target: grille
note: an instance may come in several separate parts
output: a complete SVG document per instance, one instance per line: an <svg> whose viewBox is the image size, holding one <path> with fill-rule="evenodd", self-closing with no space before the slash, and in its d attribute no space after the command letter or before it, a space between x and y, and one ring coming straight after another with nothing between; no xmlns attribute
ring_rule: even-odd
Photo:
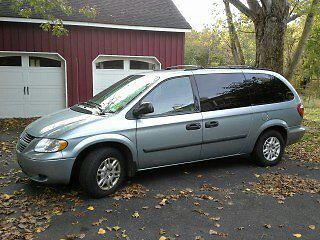
<svg viewBox="0 0 320 240"><path fill-rule="evenodd" d="M29 134L25 132L25 133L22 134L17 145L17 150L20 152L24 151L25 149L35 137L34 137Z"/></svg>

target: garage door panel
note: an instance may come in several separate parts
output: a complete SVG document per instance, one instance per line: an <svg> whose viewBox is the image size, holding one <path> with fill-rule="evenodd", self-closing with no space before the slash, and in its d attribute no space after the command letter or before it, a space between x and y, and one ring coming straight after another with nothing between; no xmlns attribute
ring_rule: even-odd
<svg viewBox="0 0 320 240"><path fill-rule="evenodd" d="M29 62L30 58L29 54L22 54L21 60L22 58L21 66L16 67L10 66L0 66L0 100L1 104L0 111L0 118L21 117L28 117L43 116L62 109L66 107L66 95L65 72L64 66L60 67L43 67L40 62L40 66L31 66Z"/></svg>
<svg viewBox="0 0 320 240"><path fill-rule="evenodd" d="M63 77L63 73L60 71L53 71L47 72L43 71L35 72L34 70L29 72L29 77L28 75L29 82L29 86L64 86L65 84Z"/></svg>
<svg viewBox="0 0 320 240"><path fill-rule="evenodd" d="M93 73L94 77L93 82L93 94L95 95L109 87L115 83L130 75L140 74L146 72L152 71L152 69L160 69L161 67L160 63L156 59L155 57L149 56L142 57L132 56L112 56L101 56L93 62ZM122 66L115 63L121 61L123 62Z"/></svg>
<svg viewBox="0 0 320 240"><path fill-rule="evenodd" d="M66 95L64 90L65 89L61 87L49 86L45 87L37 86L30 86L29 89L29 97L28 102L35 102L39 101L46 102L59 102L62 107L65 107L65 103Z"/></svg>
<svg viewBox="0 0 320 240"><path fill-rule="evenodd" d="M5 102L23 102L25 101L24 96L24 90L22 86L18 87L13 87L1 86L0 89L0 102L1 104Z"/></svg>
<svg viewBox="0 0 320 240"><path fill-rule="evenodd" d="M4 68L5 67L0 67L0 86L24 86L25 81L24 83L23 72L21 71L21 67L19 68L14 68L8 67L6 71Z"/></svg>

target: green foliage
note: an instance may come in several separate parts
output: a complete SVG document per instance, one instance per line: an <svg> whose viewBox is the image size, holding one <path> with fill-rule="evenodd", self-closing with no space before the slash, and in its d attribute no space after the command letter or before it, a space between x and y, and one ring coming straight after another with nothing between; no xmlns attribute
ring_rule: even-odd
<svg viewBox="0 0 320 240"><path fill-rule="evenodd" d="M67 0L10 0L11 4L12 2L11 8L16 12L23 18L32 18L32 16L37 15L41 16L46 22L40 25L43 30L49 32L56 36L60 36L68 34L68 30L64 27L63 22L61 18L57 17L57 13L69 16L74 12L77 12L89 18L94 18L97 14L97 10L93 7L86 5L78 9L73 9Z"/></svg>

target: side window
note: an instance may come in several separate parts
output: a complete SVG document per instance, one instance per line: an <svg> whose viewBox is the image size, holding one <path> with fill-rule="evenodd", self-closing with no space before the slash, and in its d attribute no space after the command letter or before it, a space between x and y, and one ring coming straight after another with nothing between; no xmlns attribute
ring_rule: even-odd
<svg viewBox="0 0 320 240"><path fill-rule="evenodd" d="M110 61L105 61L97 63L96 64L96 69L124 69L124 61L122 60L108 60Z"/></svg>
<svg viewBox="0 0 320 240"><path fill-rule="evenodd" d="M274 76L266 74L246 74L246 78L248 82L251 86L250 87L250 92L253 105L258 105L276 103L288 101L294 99L294 95L285 83L280 80Z"/></svg>
<svg viewBox="0 0 320 240"><path fill-rule="evenodd" d="M150 63L142 61L132 60L130 60L130 69L133 70L151 70L155 69L155 64Z"/></svg>
<svg viewBox="0 0 320 240"><path fill-rule="evenodd" d="M29 57L29 66L32 67L61 67L61 61L56 60L47 58L39 57Z"/></svg>
<svg viewBox="0 0 320 240"><path fill-rule="evenodd" d="M219 110L244 107L251 105L249 95L248 85L245 83L243 74L239 73L233 74L215 74L197 75L195 76L200 96L200 100L201 110L203 112Z"/></svg>
<svg viewBox="0 0 320 240"><path fill-rule="evenodd" d="M183 113L190 113L195 111L194 99L190 79L189 77L180 77L178 78L171 79L162 83L149 93L143 100L143 102L149 102L153 104L154 108L154 113L148 114L146 115L149 116L159 115L166 114L171 115Z"/></svg>
<svg viewBox="0 0 320 240"><path fill-rule="evenodd" d="M8 56L6 57L0 57L0 66L22 66L21 56Z"/></svg>

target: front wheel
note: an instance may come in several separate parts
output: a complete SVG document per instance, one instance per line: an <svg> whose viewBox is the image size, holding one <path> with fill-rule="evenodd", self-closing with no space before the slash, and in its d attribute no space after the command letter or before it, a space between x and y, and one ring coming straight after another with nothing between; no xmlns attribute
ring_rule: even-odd
<svg viewBox="0 0 320 240"><path fill-rule="evenodd" d="M282 135L277 131L275 130L269 130L265 132L258 138L258 139L252 155L257 164L261 166L273 166L278 164L281 160L284 153L285 146L285 142Z"/></svg>
<svg viewBox="0 0 320 240"><path fill-rule="evenodd" d="M79 180L80 184L85 191L91 196L95 198L100 198L114 193L124 180L125 178L125 160L122 154L117 149L111 148L101 148L96 150L89 153L85 158L82 164L80 169Z"/></svg>

